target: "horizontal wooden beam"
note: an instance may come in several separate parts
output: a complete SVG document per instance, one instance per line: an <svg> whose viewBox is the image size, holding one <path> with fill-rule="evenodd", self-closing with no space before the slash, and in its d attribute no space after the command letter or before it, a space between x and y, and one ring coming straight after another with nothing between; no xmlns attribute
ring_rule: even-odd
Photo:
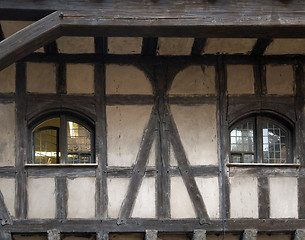
<svg viewBox="0 0 305 240"><path fill-rule="evenodd" d="M59 220L14 220L12 225L7 225L2 227L4 231L10 231L14 233L47 232L50 229L56 229L62 232L80 232L78 233L87 232L98 232L102 229L106 232L140 232L144 233L147 229L154 229L163 232L192 232L196 229L202 229L208 232L215 232L222 233L224 229L226 232L238 232L242 233L246 229L255 229L259 232L263 232L270 233L274 232L287 233L293 233L298 229L303 229L305 225L305 219L227 219L226 222L225 229L222 220L211 220L209 224L200 225L198 219L165 220L141 219L136 218L127 220L126 224L117 225L117 219L99 220L67 220L63 221Z"/></svg>

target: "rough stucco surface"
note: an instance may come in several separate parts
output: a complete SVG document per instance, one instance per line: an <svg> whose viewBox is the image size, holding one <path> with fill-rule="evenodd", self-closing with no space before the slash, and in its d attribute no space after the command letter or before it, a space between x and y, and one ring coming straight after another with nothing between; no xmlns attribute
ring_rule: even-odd
<svg viewBox="0 0 305 240"><path fill-rule="evenodd" d="M15 92L15 64L13 64L8 67L0 71L0 83L1 81L0 88L0 92L3 93L10 93Z"/></svg>
<svg viewBox="0 0 305 240"><path fill-rule="evenodd" d="M252 51L253 47L256 43L256 39L246 38L208 38L206 42L206 45L203 52L205 54L219 54L217 53L223 54L221 53L228 54L235 54L242 53L246 54Z"/></svg>
<svg viewBox="0 0 305 240"><path fill-rule="evenodd" d="M253 94L254 92L254 77L253 66L251 65L227 65L227 89L229 94Z"/></svg>
<svg viewBox="0 0 305 240"><path fill-rule="evenodd" d="M170 202L171 214L171 218L196 218L196 216L193 205L190 198L185 185L183 181L182 177L171 177L171 183Z"/></svg>
<svg viewBox="0 0 305 240"><path fill-rule="evenodd" d="M4 198L4 201L7 208L10 213L10 215L14 216L15 214L15 179L1 178L0 179L0 189Z"/></svg>
<svg viewBox="0 0 305 240"><path fill-rule="evenodd" d="M294 76L293 67L290 65L267 65L266 68L266 76L267 92L268 94L287 95L292 95L294 92L295 85L294 80Z"/></svg>
<svg viewBox="0 0 305 240"><path fill-rule="evenodd" d="M217 136L216 123L216 106L211 104L203 104L205 105L191 106L185 106L171 105L171 111L173 115L175 121L188 159L191 165L218 165L217 148L217 141L216 134Z"/></svg>
<svg viewBox="0 0 305 240"><path fill-rule="evenodd" d="M57 44L58 50L60 53L74 54L89 53L94 53L95 51L94 42L94 38L92 37L69 37L63 36L65 37L61 37L56 40Z"/></svg>
<svg viewBox="0 0 305 240"><path fill-rule="evenodd" d="M157 55L190 55L191 53L194 40L194 38L167 38L159 37L158 40Z"/></svg>
<svg viewBox="0 0 305 240"><path fill-rule="evenodd" d="M266 49L264 54L266 55L270 55L275 54L273 55L284 54L305 54L305 48L304 50L305 40L303 39L274 39Z"/></svg>
<svg viewBox="0 0 305 240"><path fill-rule="evenodd" d="M138 153L140 148L140 145L144 131L147 125L152 110L152 106L147 105L145 106L106 106L107 124L107 129L108 163L109 166L130 166L134 164Z"/></svg>
<svg viewBox="0 0 305 240"><path fill-rule="evenodd" d="M270 198L270 218L298 218L298 197L297 178L291 177L277 177L275 178L269 178Z"/></svg>
<svg viewBox="0 0 305 240"><path fill-rule="evenodd" d="M242 177L234 177L230 178L230 192L231 214L230 218L258 218L258 191L257 178L253 177L248 177L244 176Z"/></svg>
<svg viewBox="0 0 305 240"><path fill-rule="evenodd" d="M27 77L27 92L44 93L56 93L56 68L55 64L49 63L27 63L26 75Z"/></svg>
<svg viewBox="0 0 305 240"><path fill-rule="evenodd" d="M155 193L156 195L155 188L155 178L153 177L144 177L136 199L132 214L132 217L147 218L154 218L156 217L156 213L155 208L156 208L155 203Z"/></svg>
<svg viewBox="0 0 305 240"><path fill-rule="evenodd" d="M211 219L214 219L219 218L219 188L218 177L209 178L197 177L195 179L198 187L201 194L207 210L208 214Z"/></svg>
<svg viewBox="0 0 305 240"><path fill-rule="evenodd" d="M55 180L52 178L28 178L27 184L28 200L28 218L40 218L42 219L55 218L56 207L55 184Z"/></svg>
<svg viewBox="0 0 305 240"><path fill-rule="evenodd" d="M140 37L108 37L108 53L111 54L140 54L142 49L142 38Z"/></svg>
<svg viewBox="0 0 305 240"><path fill-rule="evenodd" d="M126 195L128 186L130 179L126 178L109 178L107 179L108 197L108 216L111 218L117 218L119 214L120 208L124 199Z"/></svg>
<svg viewBox="0 0 305 240"><path fill-rule="evenodd" d="M93 94L94 92L94 69L93 65L89 64L67 64L67 93L70 94Z"/></svg>
<svg viewBox="0 0 305 240"><path fill-rule="evenodd" d="M0 104L0 122L1 120L0 129L0 167L5 166L14 166L15 164L15 105L16 104L13 103L9 104Z"/></svg>
<svg viewBox="0 0 305 240"><path fill-rule="evenodd" d="M81 178L68 179L67 184L68 189L67 218L95 218L95 178L91 177L79 177Z"/></svg>
<svg viewBox="0 0 305 240"><path fill-rule="evenodd" d="M152 87L149 80L143 71L140 70L134 66L130 65L120 65L110 64L106 66L106 94L137 94L152 95Z"/></svg>
<svg viewBox="0 0 305 240"><path fill-rule="evenodd" d="M215 66L201 66L197 65L195 66L190 66L186 68L179 72L173 81L169 94L178 95L184 95L207 94L215 94Z"/></svg>
<svg viewBox="0 0 305 240"><path fill-rule="evenodd" d="M26 27L32 23L34 22L30 21L0 21L1 27L4 34L4 37L7 38L20 30Z"/></svg>

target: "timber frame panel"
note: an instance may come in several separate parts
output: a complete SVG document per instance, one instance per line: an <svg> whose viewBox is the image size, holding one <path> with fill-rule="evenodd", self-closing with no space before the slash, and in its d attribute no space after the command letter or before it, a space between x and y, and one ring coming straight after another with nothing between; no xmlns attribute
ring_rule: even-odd
<svg viewBox="0 0 305 240"><path fill-rule="evenodd" d="M279 12L277 19L272 17L272 11L266 16L257 16L257 12L247 12L248 16L240 19L240 14L236 12L231 16L227 16L226 12L197 10L193 15L184 17L182 9L157 17L146 12L124 13L122 9L117 9L117 16L113 17L111 4L103 10L94 11L85 9L75 11L68 9L64 10L52 9L43 0L41 12L30 4L31 10L19 8L16 1L9 1L0 7L0 16L7 19L12 18L15 11L21 11L26 18L42 18L27 28L0 42L0 71L16 61L16 94L0 94L0 103L16 102L17 115L16 128L17 150L15 167L0 168L0 177L12 178L16 177L16 218L1 228L0 236L8 240L11 233L38 232L49 232L49 239L59 239L59 232L90 232L97 233L97 239L108 239L109 232L143 232L147 231L174 232L192 232L196 229L194 236L205 234L201 231L218 232L238 232L243 233L245 229L255 229L260 232L284 232L293 233L305 226L305 148L301 146L305 142L304 123L304 55L262 56L273 37L305 37L305 15L294 8L294 12ZM48 108L64 108L72 105L76 109L83 111L95 121L95 148L97 167L72 167L51 168L45 167L33 168L23 166L27 157L26 137L27 121L31 121L39 110ZM283 167L279 170L269 166L245 167L228 166L228 125L238 116L244 113L248 108L259 110L262 106L284 114L295 126L295 158L300 162L300 166ZM174 122L167 105L174 104L189 106L205 103L217 104L217 125L219 160L219 167L209 166L189 166ZM147 133L144 138L136 167L116 168L107 166L107 156L106 105L154 105ZM155 96L135 95L105 95L105 64L132 64L144 71L153 85ZM211 65L216 67L216 95L185 97L168 97L167 93L175 76L182 69L193 64ZM56 177L56 220L27 220L27 197L26 180L27 176L36 177ZM258 177L259 197L259 219L230 219L230 193L229 176L239 176L245 174ZM297 176L299 185L298 200L299 219L270 219L270 206L268 176ZM67 219L67 177L89 176L96 177L96 203L94 220L75 220ZM51 62L57 64L57 95L26 93L25 62ZM189 192L197 212L197 219L187 220L169 220L170 210L168 193L170 176L181 176L186 184L191 185L193 190ZM65 75L66 63L92 63L95 67L95 96L68 96ZM157 176L157 220L130 219L130 213L143 176ZM290 64L294 66L296 89L296 96L267 96L265 64ZM252 37L259 38L250 55L200 55L208 37ZM251 96L229 96L227 92L226 64L252 64L255 74L255 94ZM210 220L205 208L204 199L198 198L198 188L194 180L194 176L219 176L221 220ZM118 219L111 220L107 218L107 176L131 178L130 186ZM191 56L156 56L157 37L195 37ZM54 41L61 36L95 36L95 54L59 54ZM107 55L107 36L143 36L142 55ZM146 168L147 156L153 140L152 136L155 129L158 129L159 148L158 159L165 159L165 165L157 164L157 170ZM178 167L169 167L168 162L168 142L172 142L179 162ZM45 45L46 54L31 52ZM262 17L260 26L256 25L258 17ZM154 239L156 232L152 233L148 239ZM167 128L174 134L168 135ZM240 101L248 102L240 105Z"/></svg>

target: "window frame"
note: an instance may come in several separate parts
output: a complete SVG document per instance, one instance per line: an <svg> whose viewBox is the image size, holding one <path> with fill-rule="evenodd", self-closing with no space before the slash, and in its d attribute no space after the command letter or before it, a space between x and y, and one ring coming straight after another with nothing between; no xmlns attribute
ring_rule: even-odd
<svg viewBox="0 0 305 240"><path fill-rule="evenodd" d="M293 128L290 124L285 122L281 119L278 118L276 119L272 116L261 114L255 114L238 120L231 124L229 128L229 164L234 165L282 165L286 166L289 165L298 165L294 162L293 153ZM283 129L286 133L286 142L285 140L286 148L286 163L272 163L264 162L263 151L263 122L270 122L274 124ZM244 153L237 152L231 151L231 131L235 129L236 127L247 122L253 122L253 140L254 158L254 162L250 163L251 162L246 162L236 163L232 161L232 154L239 154L243 160Z"/></svg>
<svg viewBox="0 0 305 240"><path fill-rule="evenodd" d="M51 114L47 114L35 121L28 125L28 136L30 144L29 145L28 157L25 165L28 166L93 166L97 166L98 162L97 164L95 153L95 126L93 122L86 118L73 113L65 112L59 112ZM33 131L38 125L44 122L54 118L59 118L60 124L58 135L58 139L60 139L58 146L59 150L61 156L58 163L44 164L35 163L34 158L35 149L34 151L35 144L34 139L34 134L38 129L35 131ZM90 150L91 157L92 159L90 163L68 163L68 143L67 141L68 137L67 130L67 124L68 120L74 122L86 128L90 133L91 146ZM45 126L44 128L53 128L53 126Z"/></svg>

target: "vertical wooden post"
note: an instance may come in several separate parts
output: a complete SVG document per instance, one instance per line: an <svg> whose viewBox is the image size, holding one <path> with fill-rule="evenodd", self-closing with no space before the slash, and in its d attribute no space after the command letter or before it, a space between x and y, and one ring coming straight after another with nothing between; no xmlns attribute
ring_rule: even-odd
<svg viewBox="0 0 305 240"><path fill-rule="evenodd" d="M158 232L157 230L146 230L145 235L145 240L157 240Z"/></svg>
<svg viewBox="0 0 305 240"><path fill-rule="evenodd" d="M53 230L49 230L47 231L48 235L48 240L60 240L60 231L56 229L51 229Z"/></svg>
<svg viewBox="0 0 305 240"><path fill-rule="evenodd" d="M241 239L246 240L256 240L257 238L257 230L255 229L246 229L243 234L243 238Z"/></svg>
<svg viewBox="0 0 305 240"><path fill-rule="evenodd" d="M193 233L193 240L206 240L206 230L196 229L195 229Z"/></svg>
<svg viewBox="0 0 305 240"><path fill-rule="evenodd" d="M67 215L67 194L68 190L67 189L67 181L66 177L56 177L55 180L56 198L56 218L59 219L66 219Z"/></svg>
<svg viewBox="0 0 305 240"><path fill-rule="evenodd" d="M305 229L297 229L294 236L294 240L305 240Z"/></svg>

